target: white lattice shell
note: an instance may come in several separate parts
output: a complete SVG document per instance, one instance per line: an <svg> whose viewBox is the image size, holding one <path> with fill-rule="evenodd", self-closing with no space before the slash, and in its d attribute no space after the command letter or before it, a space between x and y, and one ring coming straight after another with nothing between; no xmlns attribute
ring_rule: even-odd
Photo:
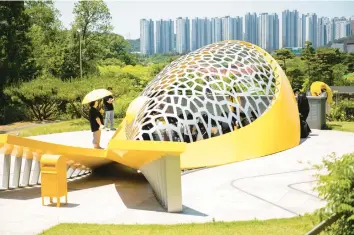
<svg viewBox="0 0 354 235"><path fill-rule="evenodd" d="M126 126L126 135L128 139L181 141L192 142L233 131L236 127L241 128L250 123L261 116L271 104L274 96L278 93L274 71L261 52L256 49L253 45L239 41L223 41L206 46L179 58L167 66L150 82L140 96L147 96L146 102L141 107L132 123Z"/></svg>

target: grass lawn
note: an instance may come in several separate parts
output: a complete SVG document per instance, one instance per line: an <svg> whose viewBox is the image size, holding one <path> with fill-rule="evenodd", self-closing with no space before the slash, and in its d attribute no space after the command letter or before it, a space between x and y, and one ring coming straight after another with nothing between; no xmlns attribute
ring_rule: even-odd
<svg viewBox="0 0 354 235"><path fill-rule="evenodd" d="M58 122L56 123L45 124L37 126L26 128L24 129L11 132L8 134L15 134L19 133L19 136L25 137L32 136L50 134L55 133L70 132L75 131L90 130L90 128L88 120L84 119L74 119L74 120ZM115 121L115 127L117 128L121 120L116 118Z"/></svg>
<svg viewBox="0 0 354 235"><path fill-rule="evenodd" d="M233 222L219 222L199 224L164 225L110 225L88 224L59 224L40 234L49 235L79 235L83 234L88 235L114 235L145 235L149 234L160 235L181 235L185 234L192 235L204 235L208 234L217 235L284 235L302 235L311 230L318 222L317 217L311 216L305 216L286 219L277 219L262 221L255 220L251 221Z"/></svg>
<svg viewBox="0 0 354 235"><path fill-rule="evenodd" d="M354 122L339 122L335 121L333 122L327 122L327 125L329 129L334 130L343 131L354 132Z"/></svg>

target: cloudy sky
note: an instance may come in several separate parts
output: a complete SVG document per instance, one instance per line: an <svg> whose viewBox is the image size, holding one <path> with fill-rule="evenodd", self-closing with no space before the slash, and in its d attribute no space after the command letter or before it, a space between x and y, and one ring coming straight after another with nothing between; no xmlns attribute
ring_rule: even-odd
<svg viewBox="0 0 354 235"><path fill-rule="evenodd" d="M144 18L156 20L161 19L174 19L178 17L209 17L236 16L243 16L248 12L253 12L260 13L264 12L273 13L278 13L281 22L281 12L286 9L295 9L302 13L315 13L320 17L339 17L344 16L348 18L354 15L354 1L300 1L302 0L294 1L287 0L279 1L239 1L235 0L207 1L196 0L192 1L182 0L178 1L166 0L162 1L126 0L105 0L106 3L110 10L112 17L112 23L114 27L114 32L130 39L134 39L139 38L139 23L140 19ZM55 5L61 14L60 18L65 27L69 27L74 18L72 13L74 5L76 1L62 0L56 0Z"/></svg>

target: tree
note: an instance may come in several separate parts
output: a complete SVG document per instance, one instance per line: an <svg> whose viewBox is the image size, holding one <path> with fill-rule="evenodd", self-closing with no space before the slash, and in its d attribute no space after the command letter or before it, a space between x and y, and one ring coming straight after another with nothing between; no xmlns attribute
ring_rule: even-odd
<svg viewBox="0 0 354 235"><path fill-rule="evenodd" d="M349 73L353 73L354 71L354 53L348 53L346 57L344 62L347 66L348 67L348 71Z"/></svg>
<svg viewBox="0 0 354 235"><path fill-rule="evenodd" d="M79 53L80 41L82 44L82 65L84 74L88 74L93 72L97 72L96 64L99 60L103 58L105 49L104 50L105 45L102 45L101 39L102 41L103 34L108 33L113 29L110 23L111 17L109 10L105 3L101 0L96 0L94 1L80 1L76 3L73 12L75 15L75 19L72 30L74 42L76 42L77 50L73 50L78 54L77 60L77 64L80 64L79 57Z"/></svg>
<svg viewBox="0 0 354 235"><path fill-rule="evenodd" d="M290 83L293 89L296 88L301 89L305 80L304 75L304 74L300 69L296 68L292 70L290 70L288 71L287 75L290 81Z"/></svg>
<svg viewBox="0 0 354 235"><path fill-rule="evenodd" d="M315 50L312 46L312 42L308 41L305 42L305 47L302 51L301 55L301 59L306 61L307 67L307 75L310 79L311 77L311 66L315 59Z"/></svg>
<svg viewBox="0 0 354 235"><path fill-rule="evenodd" d="M295 57L295 54L288 49L284 48L280 49L275 51L275 58L278 60L282 61L282 66L284 70L285 74L287 70L286 61Z"/></svg>
<svg viewBox="0 0 354 235"><path fill-rule="evenodd" d="M110 23L111 17L109 10L105 3L101 0L95 0L93 1L80 1L77 3L75 5L73 12L75 16L74 28L81 31L82 40L84 40L94 32L99 33L108 33L113 29Z"/></svg>
<svg viewBox="0 0 354 235"><path fill-rule="evenodd" d="M332 67L334 82L334 84L332 85L339 86L344 86L349 85L350 82L343 76L346 74L348 67L346 65L339 63L341 64L337 64Z"/></svg>
<svg viewBox="0 0 354 235"><path fill-rule="evenodd" d="M136 56L130 53L130 43L121 36L119 35L113 34L109 34L105 36L106 51L107 50L105 54L104 59L110 59L114 58L118 59L124 63L126 65L136 65L137 61L137 60Z"/></svg>
<svg viewBox="0 0 354 235"><path fill-rule="evenodd" d="M315 58L312 63L311 82L315 80L320 80L331 86L335 85L335 79L333 71L333 66L340 64L344 59L343 55L338 49L330 48L318 48L316 52L316 54Z"/></svg>
<svg viewBox="0 0 354 235"><path fill-rule="evenodd" d="M25 14L24 2L2 1L4 2L0 2L0 30L1 34L0 39L0 87L1 89L5 83L16 83L22 80L29 80L33 78L36 72L32 55L32 48L31 41L27 35L30 25L29 19L27 14Z"/></svg>
<svg viewBox="0 0 354 235"><path fill-rule="evenodd" d="M30 117L40 121L54 119L58 114L58 107L62 102L58 96L58 90L61 85L61 81L58 79L41 77L28 82L21 83L19 86L13 86L5 88L5 92L7 96L11 97L12 102L22 104L26 106L30 112Z"/></svg>
<svg viewBox="0 0 354 235"><path fill-rule="evenodd" d="M63 72L61 71L63 63L65 49L67 45L65 32L61 31L62 27L61 23L58 17L59 15L58 10L54 6L53 1L25 1L25 12L29 17L31 26L28 34L33 44L33 54L38 68L43 74L49 73L49 74L57 77L61 77Z"/></svg>

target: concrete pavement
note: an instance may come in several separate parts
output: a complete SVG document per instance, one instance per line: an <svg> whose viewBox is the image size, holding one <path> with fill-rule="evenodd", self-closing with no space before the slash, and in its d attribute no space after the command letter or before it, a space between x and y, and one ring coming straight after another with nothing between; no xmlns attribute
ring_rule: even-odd
<svg viewBox="0 0 354 235"><path fill-rule="evenodd" d="M12 191L0 192L0 234L36 234L50 227L62 222L79 223L88 223L145 224L153 223L160 224L168 224L196 222L244 220L280 218L291 217L314 211L326 204L312 189L315 184L313 175L316 171L308 168L307 162L319 163L323 157L333 152L340 156L345 153L354 152L354 133L313 130L311 136L298 147L279 153L261 158L236 163L192 172L182 176L182 187L184 212L176 214L165 213L154 197L151 188L142 175L117 164L113 164L99 169L92 175L77 181L69 182L69 204L60 208L53 206L41 206L40 187ZM91 132L75 132L36 137L36 139L52 142L84 147L91 146ZM106 145L113 132L103 131L102 146Z"/></svg>

